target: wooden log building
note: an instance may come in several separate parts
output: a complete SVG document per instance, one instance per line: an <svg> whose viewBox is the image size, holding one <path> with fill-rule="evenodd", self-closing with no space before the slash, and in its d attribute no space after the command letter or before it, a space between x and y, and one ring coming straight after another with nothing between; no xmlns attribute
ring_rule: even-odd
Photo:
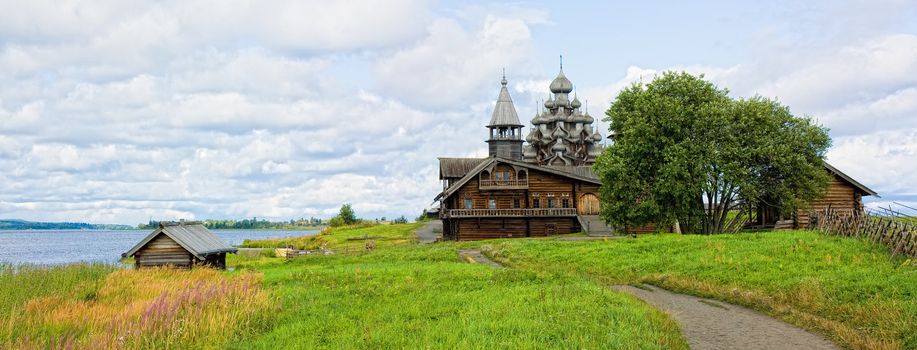
<svg viewBox="0 0 917 350"><path fill-rule="evenodd" d="M877 193L831 165L825 162L824 167L829 174L830 178L827 190L823 196L812 201L807 207L798 209L794 212L786 212L777 207L761 203L757 205L756 219L749 226L759 228L794 229L805 229L810 227L810 213L814 211L823 211L827 209L837 213L848 213L852 215L863 212L864 208L862 197L867 196L878 196Z"/></svg>
<svg viewBox="0 0 917 350"><path fill-rule="evenodd" d="M443 222L444 239L467 240L506 237L531 237L587 231L595 233L610 233L611 229L600 220L598 192L600 181L592 172L591 166L602 148L603 137L593 125L594 119L590 116L576 96L569 98L574 86L565 76L562 70L550 85L551 96L532 120L533 128L523 142L520 122L507 87L505 75L501 82L502 86L490 121L486 127L490 130L488 158L439 158L443 191L434 199L440 202L440 217Z"/></svg>
<svg viewBox="0 0 917 350"><path fill-rule="evenodd" d="M222 269L226 267L226 253L236 253L238 249L229 245L198 222L186 221L178 222L161 222L158 228L152 232L128 251L124 253L121 257L135 257L135 268L163 266L169 266L183 268L190 268L196 265L202 265Z"/></svg>
<svg viewBox="0 0 917 350"><path fill-rule="evenodd" d="M489 129L488 158L438 158L443 191L434 199L439 202L439 217L443 222L443 239L468 240L511 237L532 237L581 232L604 234L615 232L599 218L599 188L601 183L590 167L602 149L603 138L593 124L594 120L575 95L569 99L574 87L564 74L561 66L560 74L549 84L551 95L531 121L532 128L523 141L520 122L507 87L505 74L490 122L485 126ZM863 210L862 197L876 193L825 162L825 167L833 179L825 196L811 203L810 207L791 213L782 213L780 209L758 204L756 219L749 226L761 228L808 228L810 210L822 210L829 206L834 209ZM657 226L651 225L627 229L628 233L645 233L657 231Z"/></svg>

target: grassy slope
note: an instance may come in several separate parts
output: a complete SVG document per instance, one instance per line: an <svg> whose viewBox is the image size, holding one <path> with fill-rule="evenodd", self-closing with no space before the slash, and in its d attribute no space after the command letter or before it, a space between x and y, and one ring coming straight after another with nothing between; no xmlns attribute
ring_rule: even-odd
<svg viewBox="0 0 917 350"><path fill-rule="evenodd" d="M808 232L782 232L712 236L649 235L636 239L600 241L558 241L550 239L524 239L426 245L411 245L414 225L385 225L370 227L337 229L328 234L292 240L305 248L322 245L339 253L334 255L308 256L289 261L266 257L231 257L230 263L240 268L227 274L200 268L193 271L115 271L103 265L13 269L0 266L0 303L0 342L20 339L13 347L62 347L46 339L62 339L90 346L111 344L112 338L98 338L116 326L117 331L138 331L138 335L127 337L127 344L140 347L337 348L523 348L546 347L581 348L685 348L673 322L634 299L608 290L605 284L645 282L747 305L832 336L855 348L917 348L917 268L913 262L889 258L884 248L856 240L821 236ZM458 261L456 249L475 245L515 268L499 269ZM135 320L149 314L155 317L139 329ZM365 253L366 237L372 237L377 249ZM250 242L254 245L277 246L288 242ZM218 322L191 322L202 317ZM176 328L185 330L182 336L174 336Z"/></svg>
<svg viewBox="0 0 917 350"><path fill-rule="evenodd" d="M364 246L366 242L346 240L353 237L383 237L373 252L344 255L302 257L288 262L275 258L237 259L233 262L243 269L256 269L264 273L264 283L279 299L281 309L271 330L246 342L237 344L239 348L449 348L686 348L676 326L661 314L630 298L614 293L586 278L557 274L494 268L458 261L455 243L420 246L407 244L416 225L385 225L368 228L342 229L327 236L305 239L326 241L328 248L338 251ZM279 242L274 241L249 244L273 246Z"/></svg>
<svg viewBox="0 0 917 350"><path fill-rule="evenodd" d="M253 274L228 275L212 269L177 270L165 269L121 270L105 265L72 265L53 267L3 267L0 271L0 292L4 296L0 310L0 348L33 349L52 348L79 349L134 348L190 348L213 349L223 348L234 339L257 330L259 324L264 324L272 302L261 288L260 276Z"/></svg>
<svg viewBox="0 0 917 350"><path fill-rule="evenodd" d="M509 240L484 244L485 251L496 259L516 267L541 271L567 271L595 278L605 283L649 282L670 288L742 304L773 314L808 328L818 330L856 348L917 348L917 269L913 261L889 257L884 247L852 239L822 236L812 232L783 232L706 236L654 235L634 239L578 242L546 240Z"/></svg>

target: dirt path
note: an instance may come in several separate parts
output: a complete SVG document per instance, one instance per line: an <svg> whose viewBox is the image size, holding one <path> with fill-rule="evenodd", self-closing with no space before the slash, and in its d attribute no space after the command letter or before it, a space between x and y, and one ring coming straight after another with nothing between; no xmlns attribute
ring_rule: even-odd
<svg viewBox="0 0 917 350"><path fill-rule="evenodd" d="M641 285L641 288L630 286L612 286L613 289L631 294L672 316L680 325L682 332L692 349L841 349L822 336L814 334L784 322L743 307L712 300L686 295L673 293L657 287Z"/></svg>
<svg viewBox="0 0 917 350"><path fill-rule="evenodd" d="M464 260L474 263L479 263L489 265L493 267L500 268L504 267L502 265L494 261L482 254L480 250L474 249L466 249L464 250L459 250L459 256Z"/></svg>
<svg viewBox="0 0 917 350"><path fill-rule="evenodd" d="M422 227L416 230L415 233L420 243L433 243L440 239L442 235L442 221L437 219L436 220L432 220L427 223Z"/></svg>

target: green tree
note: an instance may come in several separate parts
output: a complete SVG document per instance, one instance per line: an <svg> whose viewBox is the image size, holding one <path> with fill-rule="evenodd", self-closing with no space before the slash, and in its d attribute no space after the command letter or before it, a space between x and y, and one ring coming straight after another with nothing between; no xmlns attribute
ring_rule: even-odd
<svg viewBox="0 0 917 350"><path fill-rule="evenodd" d="M350 203L346 204L343 204L340 209L339 214L331 219L330 224L332 226L351 225L356 223L360 220L356 216Z"/></svg>
<svg viewBox="0 0 917 350"><path fill-rule="evenodd" d="M790 210L798 208L825 191L828 178L822 166L824 154L830 144L826 129L813 123L808 117L793 117L788 108L775 101L760 97L736 100L728 97L728 91L687 73L666 72L648 84L636 83L621 92L606 113L614 141L597 159L594 169L602 180L603 218L614 225L631 227L654 223L668 225L678 222L683 233L721 233L729 211L744 203L766 202Z"/></svg>

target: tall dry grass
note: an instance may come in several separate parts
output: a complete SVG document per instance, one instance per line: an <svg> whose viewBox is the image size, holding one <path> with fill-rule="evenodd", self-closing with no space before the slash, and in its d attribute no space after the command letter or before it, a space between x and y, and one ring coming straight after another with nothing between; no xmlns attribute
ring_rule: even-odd
<svg viewBox="0 0 917 350"><path fill-rule="evenodd" d="M77 298L58 295L52 295L33 298L10 312L6 327L8 347L20 349L123 349L146 348L222 348L229 342L251 333L267 322L271 304L267 292L261 289L260 274L247 273L231 276L212 269L200 268L188 271L164 269L127 270L115 271L108 275L96 293Z"/></svg>

